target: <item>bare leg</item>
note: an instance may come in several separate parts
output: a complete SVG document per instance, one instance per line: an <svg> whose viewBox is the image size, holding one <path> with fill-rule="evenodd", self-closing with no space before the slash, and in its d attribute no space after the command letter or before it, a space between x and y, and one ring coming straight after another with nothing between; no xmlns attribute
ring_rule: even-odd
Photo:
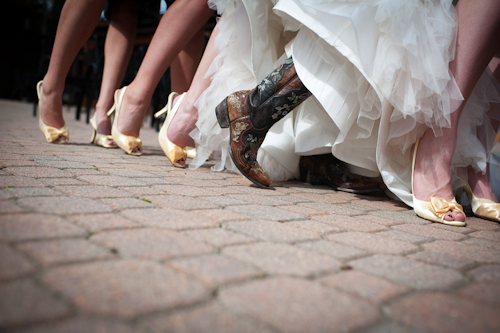
<svg viewBox="0 0 500 333"><path fill-rule="evenodd" d="M68 0L64 5L61 14L57 30L48 70L43 80L42 90L43 90L40 114L44 123L53 127L60 128L65 124L62 113L62 95L64 88L65 80L72 63L84 43L88 40L99 20L102 11L107 0Z"/></svg>
<svg viewBox="0 0 500 333"><path fill-rule="evenodd" d="M492 189L490 180L489 165L486 170L486 174L476 173L470 166L467 170L469 183L472 189L474 194L479 198L484 198L498 203L498 199L495 195ZM492 104L488 114L492 116L491 123L496 132L498 131L500 124L500 104ZM499 47L495 56L489 64L489 67L497 81L500 81L500 49Z"/></svg>
<svg viewBox="0 0 500 333"><path fill-rule="evenodd" d="M184 99L183 99L175 116L170 124L168 132L168 136L171 141L180 147L190 146L194 146L194 143L189 134L195 127L198 116L198 111L195 107L194 104L200 96L209 86L211 82L210 77L206 77L206 74L217 54L214 49L214 42L220 30L216 27L213 32L208 43L191 85ZM173 103L175 104L177 99L174 99Z"/></svg>
<svg viewBox="0 0 500 333"><path fill-rule="evenodd" d="M171 83L172 91L179 92L179 93L186 92L190 86L199 64L202 56L204 43L204 28L201 28L178 55L172 63L170 67Z"/></svg>
<svg viewBox="0 0 500 333"><path fill-rule="evenodd" d="M114 101L114 93L120 86L126 71L132 52L137 29L137 15L138 9L136 3L132 0L124 0L115 4L112 9L110 23L105 42L105 50L104 69L99 98L96 104L96 118L98 133L109 135L111 132L111 122L106 114L112 106Z"/></svg>
<svg viewBox="0 0 500 333"><path fill-rule="evenodd" d="M177 0L167 11L161 20L159 25L136 77L129 86L123 100L118 127L119 132L131 136L138 137L144 117L155 89L161 77L177 55L201 28L213 13L209 8L205 0Z"/></svg>
<svg viewBox="0 0 500 333"><path fill-rule="evenodd" d="M500 2L496 0L487 0L479 2L472 0L461 0L457 6L459 27L455 60L450 64L450 68L461 91L465 100L459 108L451 116L451 128L443 129L443 136L436 138L429 128L422 137L417 154L414 181L414 194L417 199L428 201L431 196L444 198L449 201L453 196L451 185L451 161L456 146L458 121L464 106L479 78L496 51L496 44L491 42L500 34ZM448 213L445 219L449 221L462 221L466 218L460 213L456 211Z"/></svg>

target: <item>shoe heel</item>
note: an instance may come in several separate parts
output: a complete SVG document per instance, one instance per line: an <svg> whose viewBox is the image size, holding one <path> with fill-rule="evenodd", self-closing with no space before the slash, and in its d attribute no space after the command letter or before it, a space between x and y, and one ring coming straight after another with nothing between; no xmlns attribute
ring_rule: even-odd
<svg viewBox="0 0 500 333"><path fill-rule="evenodd" d="M96 138L97 131L94 129L93 130L92 136L90 142L90 143L94 143Z"/></svg>
<svg viewBox="0 0 500 333"><path fill-rule="evenodd" d="M226 98L216 107L215 111L217 119L221 128L228 128L230 125L229 117L229 113L227 103L227 98Z"/></svg>

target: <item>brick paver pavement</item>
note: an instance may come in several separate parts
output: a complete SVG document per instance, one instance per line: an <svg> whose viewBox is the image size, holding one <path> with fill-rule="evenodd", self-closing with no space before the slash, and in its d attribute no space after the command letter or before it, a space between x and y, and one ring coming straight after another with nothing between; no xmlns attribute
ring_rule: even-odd
<svg viewBox="0 0 500 333"><path fill-rule="evenodd" d="M82 121L74 121L74 112L64 112L71 135L71 145L47 144L38 129L38 119L31 116L32 104L0 100L0 331L9 332L369 332L500 332L500 225L471 216L467 228L450 227L431 223L417 217L408 207L381 194L374 196L355 195L293 181L276 184L276 191L257 189L239 175L210 171L211 161L197 171L174 168L160 150L156 132L146 125L141 132L146 151L142 157L129 156L118 149L108 150L89 144L91 128Z"/></svg>

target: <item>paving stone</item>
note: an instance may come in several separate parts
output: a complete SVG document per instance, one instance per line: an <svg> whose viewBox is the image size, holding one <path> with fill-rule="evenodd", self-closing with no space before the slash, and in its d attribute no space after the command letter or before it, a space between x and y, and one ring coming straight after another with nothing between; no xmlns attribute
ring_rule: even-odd
<svg viewBox="0 0 500 333"><path fill-rule="evenodd" d="M0 239L4 241L23 241L28 240L83 236L86 235L85 230L76 226L64 219L53 215L37 214L2 214L0 217Z"/></svg>
<svg viewBox="0 0 500 333"><path fill-rule="evenodd" d="M403 257L387 255L380 255L378 254L373 256L355 260L349 263L355 268L380 277L386 278L402 285L421 290L425 289L430 290L442 290L450 288L465 281L464 277L455 271L450 269L424 263Z"/></svg>
<svg viewBox="0 0 500 333"><path fill-rule="evenodd" d="M24 177L41 178L71 178L72 176L71 174L65 171L59 169L46 167L11 167L3 170L15 175Z"/></svg>
<svg viewBox="0 0 500 333"><path fill-rule="evenodd" d="M450 225L448 225L440 223L432 223L432 222L427 226L434 228L440 229L456 233L464 234L465 235L469 233L473 232L473 229L465 227L458 227Z"/></svg>
<svg viewBox="0 0 500 333"><path fill-rule="evenodd" d="M360 248L375 253L398 254L402 254L414 251L418 249L418 247L410 242L389 238L376 234L370 234L359 232L346 232L344 233L332 234L325 237L329 240Z"/></svg>
<svg viewBox="0 0 500 333"><path fill-rule="evenodd" d="M61 194L59 193L50 188L36 187L34 188L9 188L5 190L13 195L13 196L18 197L44 196L53 196Z"/></svg>
<svg viewBox="0 0 500 333"><path fill-rule="evenodd" d="M248 185L240 186L242 185L237 185L232 188L239 190L243 193L247 194L251 196L253 195L258 196L281 196L283 195L279 192L271 189L265 189L259 188L254 185L248 180L247 179L240 176L242 178L238 178L237 181L241 181L246 183ZM229 179L232 181L235 179Z"/></svg>
<svg viewBox="0 0 500 333"><path fill-rule="evenodd" d="M91 332L100 333L110 332L129 333L143 332L144 331L119 320L90 317L79 317L74 319L69 319L62 322L40 326L33 329L23 330L22 333L87 333Z"/></svg>
<svg viewBox="0 0 500 333"><path fill-rule="evenodd" d="M97 200L105 205L106 205L118 210L136 208L153 208L156 206L147 199L131 198L121 198L107 197L109 198Z"/></svg>
<svg viewBox="0 0 500 333"><path fill-rule="evenodd" d="M157 228L162 228L180 230L215 227L219 224L217 221L207 218L194 212L188 212L175 209L130 209L122 211L122 215L130 219L138 222L146 226Z"/></svg>
<svg viewBox="0 0 500 333"><path fill-rule="evenodd" d="M407 224L405 225L401 225L393 226L392 229L422 236L436 239L447 240L451 240L455 241L460 240L466 238L466 237L458 233L441 230L428 225L411 225Z"/></svg>
<svg viewBox="0 0 500 333"><path fill-rule="evenodd" d="M393 239L398 239L403 241L407 241L415 244L419 244L427 242L433 241L434 239L417 235L415 234L410 233L396 230L389 230L385 231L379 232L376 234Z"/></svg>
<svg viewBox="0 0 500 333"><path fill-rule="evenodd" d="M81 180L93 184L97 185L110 186L144 186L147 184L138 180L126 177L114 176L98 175L100 176L92 175L82 175L77 178Z"/></svg>
<svg viewBox="0 0 500 333"><path fill-rule="evenodd" d="M225 196L218 196L214 197L204 197L203 200L208 201L222 208L224 208L231 205L242 205L246 204L244 201L238 200Z"/></svg>
<svg viewBox="0 0 500 333"><path fill-rule="evenodd" d="M359 271L347 271L331 275L318 279L320 283L326 286L342 290L351 294L353 294L378 305L383 302L401 295L409 291L410 289Z"/></svg>
<svg viewBox="0 0 500 333"><path fill-rule="evenodd" d="M318 241L304 242L296 244L299 247L317 252L332 256L342 260L348 260L365 256L369 254L369 252L353 247L346 245L336 243L331 241L323 240Z"/></svg>
<svg viewBox="0 0 500 333"><path fill-rule="evenodd" d="M92 232L97 232L105 230L120 229L124 229L142 227L141 225L135 222L129 220L119 215L115 214L91 214L87 215L81 215L69 216L68 218L73 221Z"/></svg>
<svg viewBox="0 0 500 333"><path fill-rule="evenodd" d="M490 248L496 250L500 250L500 243L492 241L476 238L471 238L463 241L460 243L463 244L477 246L483 248Z"/></svg>
<svg viewBox="0 0 500 333"><path fill-rule="evenodd" d="M244 221L242 222L232 222L224 223L223 227L233 231L263 240L273 242L287 242L289 243L308 240L319 239L319 235L315 232L304 230L287 225L289 224L270 221Z"/></svg>
<svg viewBox="0 0 500 333"><path fill-rule="evenodd" d="M331 188L327 186L317 185L312 185L304 183L290 183L288 184L281 184L281 186L284 186L296 192L308 193L325 194L329 194L335 191Z"/></svg>
<svg viewBox="0 0 500 333"><path fill-rule="evenodd" d="M198 214L204 216L222 223L222 222L235 221L241 221L250 220L250 218L244 215L224 209L207 209L203 210L197 211Z"/></svg>
<svg viewBox="0 0 500 333"><path fill-rule="evenodd" d="M67 197L61 196L59 197L33 197L21 198L17 200L18 205L39 213L62 215L89 213L103 213L112 211L112 208L95 200L79 197Z"/></svg>
<svg viewBox="0 0 500 333"><path fill-rule="evenodd" d="M144 186L142 187L120 187L117 189L130 193L135 196L154 195L161 195L166 193L158 189L148 186Z"/></svg>
<svg viewBox="0 0 500 333"><path fill-rule="evenodd" d="M142 177L136 177L138 178L133 178L141 182L150 186L159 185L174 185L172 182L162 177L154 177L156 178L148 177L144 178Z"/></svg>
<svg viewBox="0 0 500 333"><path fill-rule="evenodd" d="M192 276L198 279L208 286L213 287L219 286L227 283L241 281L262 275L264 273L253 266L225 256L212 254L212 255L198 256L194 258L189 258L171 261L167 266Z"/></svg>
<svg viewBox="0 0 500 333"><path fill-rule="evenodd" d="M325 287L313 282L296 279L282 277L255 281L239 286L232 287L221 290L219 298L224 305L232 310L252 317L268 324L281 331L288 332L339 332L352 331L377 321L379 317L376 308L363 301L354 298L344 293Z"/></svg>
<svg viewBox="0 0 500 333"><path fill-rule="evenodd" d="M0 177L0 188L15 187L43 187L46 185L40 180L36 179L27 177L16 176L12 176L6 175L8 176L4 176Z"/></svg>
<svg viewBox="0 0 500 333"><path fill-rule="evenodd" d="M43 183L49 186L61 186L80 185L88 185L88 183L83 181L72 178L44 178L46 179L42 179Z"/></svg>
<svg viewBox="0 0 500 333"><path fill-rule="evenodd" d="M19 213L28 212L28 210L24 209L13 202L11 201L0 201L0 214Z"/></svg>
<svg viewBox="0 0 500 333"><path fill-rule="evenodd" d="M406 325L393 321L385 322L372 326L364 330L361 330L362 333L426 333L426 330L420 329Z"/></svg>
<svg viewBox="0 0 500 333"><path fill-rule="evenodd" d="M492 332L500 330L500 318L497 311L473 302L469 302L463 298L451 295L439 294L423 293L409 296L395 303L390 306L390 312L392 317L399 321L434 332ZM476 314L471 317L471 313Z"/></svg>
<svg viewBox="0 0 500 333"><path fill-rule="evenodd" d="M208 289L199 282L173 270L156 263L133 260L123 260L121 261L100 262L59 267L51 270L44 277L44 281L67 297L79 308L83 311L100 315L124 318L132 318L142 314L184 306L198 302L208 297Z"/></svg>
<svg viewBox="0 0 500 333"><path fill-rule="evenodd" d="M107 259L112 257L110 252L91 243L84 239L64 239L60 240L39 241L20 244L18 248L45 266L68 263L95 260Z"/></svg>
<svg viewBox="0 0 500 333"><path fill-rule="evenodd" d="M467 216L467 224L466 228L469 228L479 230L484 230L495 231L500 230L500 225L497 223L492 221L488 221L480 218Z"/></svg>
<svg viewBox="0 0 500 333"><path fill-rule="evenodd" d="M358 217L368 221L371 222L380 224L386 226L391 226L400 224L402 222L399 222L389 218L377 216L370 214L366 214L368 215L362 215L358 216Z"/></svg>
<svg viewBox="0 0 500 333"><path fill-rule="evenodd" d="M391 200L380 200L380 198L376 198L374 199L370 199L368 200L364 199L356 201L356 205L361 205L372 208L372 210L396 211L405 211L409 209L407 205L399 201Z"/></svg>
<svg viewBox="0 0 500 333"><path fill-rule="evenodd" d="M112 175L123 177L138 178L157 178L157 176L153 174L146 172L135 170L128 168L130 169L112 169L104 170L108 173Z"/></svg>
<svg viewBox="0 0 500 333"><path fill-rule="evenodd" d="M90 169L89 165L78 162L57 160L58 161L50 160L40 160L42 161L37 161L38 164L49 167L60 169Z"/></svg>
<svg viewBox="0 0 500 333"><path fill-rule="evenodd" d="M7 284L0 285L0 329L6 329L17 325L41 322L61 318L69 314L69 310L68 306L53 297L47 292L34 285L32 282L24 281L20 281Z"/></svg>
<svg viewBox="0 0 500 333"><path fill-rule="evenodd" d="M488 283L477 282L469 285L463 288L457 292L457 295L467 298L467 299L475 301L491 307L496 307L500 309L500 284L496 284Z"/></svg>
<svg viewBox="0 0 500 333"><path fill-rule="evenodd" d="M344 230L370 232L380 231L387 230L387 227L380 224L371 222L365 219L358 216L350 217L352 216L332 215L321 215L310 217L313 219L321 222L330 224Z"/></svg>
<svg viewBox="0 0 500 333"><path fill-rule="evenodd" d="M432 264L444 266L452 269L459 270L463 270L471 268L475 265L475 261L446 254L437 252L425 251L422 251L408 255L409 258Z"/></svg>
<svg viewBox="0 0 500 333"><path fill-rule="evenodd" d="M500 283L500 265L483 265L479 267L472 270L468 272L468 274L475 278L477 281L486 282Z"/></svg>
<svg viewBox="0 0 500 333"><path fill-rule="evenodd" d="M306 207L303 205L298 204L296 205L285 206L281 206L278 208L283 209L292 212L311 217L311 216L318 215L325 215L329 214L329 211L312 208Z"/></svg>
<svg viewBox="0 0 500 333"><path fill-rule="evenodd" d="M315 232L321 234L329 233L334 232L344 231L344 229L325 223L318 222L313 220L307 220L303 221L294 221L286 222L286 225L291 226L297 227L302 229Z"/></svg>
<svg viewBox="0 0 500 333"><path fill-rule="evenodd" d="M499 242L500 244L500 232L486 231L478 231L468 234L468 236L478 238L496 242Z"/></svg>
<svg viewBox="0 0 500 333"><path fill-rule="evenodd" d="M5 280L14 279L31 273L37 268L33 264L22 255L15 251L10 247L5 244L0 243L0 281Z"/></svg>
<svg viewBox="0 0 500 333"><path fill-rule="evenodd" d="M189 230L182 233L197 240L205 242L219 248L227 246L235 245L252 243L257 241L255 238L248 236L236 233L225 229L219 228L212 228L208 229Z"/></svg>
<svg viewBox="0 0 500 333"><path fill-rule="evenodd" d="M0 190L0 200L7 200L13 198L13 196L12 192L4 190Z"/></svg>
<svg viewBox="0 0 500 333"><path fill-rule="evenodd" d="M500 250L488 249L473 245L469 245L461 243L448 241L443 241L439 240L431 243L424 244L422 245L426 250L448 254L463 258L474 260L479 262L488 263L500 263Z"/></svg>
<svg viewBox="0 0 500 333"><path fill-rule="evenodd" d="M236 315L216 303L212 302L209 304L168 315L162 315L144 320L144 325L149 332L164 332L167 327L169 331L174 332L196 333L203 332L234 333L232 332L245 333L252 333L256 332L263 333L268 333L275 332L266 325L257 321L241 316Z"/></svg>
<svg viewBox="0 0 500 333"><path fill-rule="evenodd" d="M296 198L289 196L249 196L246 194L229 194L228 197L245 202L245 204L257 205L270 206L283 206L305 201L304 199Z"/></svg>
<svg viewBox="0 0 500 333"><path fill-rule="evenodd" d="M339 197L322 194L310 193L293 193L289 195L292 197L303 199L303 202L320 202L328 204L339 204L346 203L350 200L346 198L339 198Z"/></svg>
<svg viewBox="0 0 500 333"><path fill-rule="evenodd" d="M161 207L169 208L170 207L178 209L188 210L209 209L220 208L216 205L201 198L195 197L178 196L174 195L149 195L143 197L151 201L154 205Z"/></svg>
<svg viewBox="0 0 500 333"><path fill-rule="evenodd" d="M54 190L58 191L65 194L78 197L95 198L120 197L132 197L133 195L129 192L107 186L83 186L60 186L54 187Z"/></svg>
<svg viewBox="0 0 500 333"><path fill-rule="evenodd" d="M202 187L206 187L210 186L213 187L218 185L213 181L209 180L202 180L183 177L166 177L165 179L169 181L170 184L174 185L195 186ZM241 193L238 191L234 191L234 190L230 193ZM229 185L233 185L235 184L231 184Z"/></svg>
<svg viewBox="0 0 500 333"><path fill-rule="evenodd" d="M271 274L282 274L298 276L307 276L318 273L337 269L342 264L332 257L286 244L260 243L227 247L222 250L223 254L252 264Z"/></svg>
<svg viewBox="0 0 500 333"><path fill-rule="evenodd" d="M173 195L177 195L191 197L216 196L213 192L202 187L187 186L179 185L158 185L154 187Z"/></svg>
<svg viewBox="0 0 500 333"><path fill-rule="evenodd" d="M308 218L306 216L287 211L276 207L263 206L257 205L243 205L239 206L230 206L225 208L231 210L238 213L251 216L256 219L263 219L276 221L280 221L303 220Z"/></svg>
<svg viewBox="0 0 500 333"><path fill-rule="evenodd" d="M405 211L394 211L378 210L369 212L369 215L380 216L378 217L387 218L393 220L399 223L411 224L426 225L432 223L419 217L413 212L410 214Z"/></svg>
<svg viewBox="0 0 500 333"><path fill-rule="evenodd" d="M122 230L103 232L96 235L92 236L91 240L103 246L117 251L122 257L157 260L163 260L186 256L198 255L212 252L214 251L212 247L203 243L176 232L168 230L148 229L134 229L130 230Z"/></svg>
<svg viewBox="0 0 500 333"><path fill-rule="evenodd" d="M0 162L2 162L2 166L7 167L17 167L22 166L20 167L27 166L34 167L39 166L39 164L33 161L20 159L14 160L6 160L4 159Z"/></svg>

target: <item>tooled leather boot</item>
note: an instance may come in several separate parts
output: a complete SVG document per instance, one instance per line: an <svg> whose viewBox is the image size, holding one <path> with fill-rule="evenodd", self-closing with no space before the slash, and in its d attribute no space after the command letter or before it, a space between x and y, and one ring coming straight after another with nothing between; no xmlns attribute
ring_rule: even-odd
<svg viewBox="0 0 500 333"><path fill-rule="evenodd" d="M311 94L307 88L303 85L296 72L292 57L290 57L270 74L254 89L235 92L224 99L216 108L216 115L221 128L230 128L230 155L236 166L244 176L260 187L268 187L272 182L257 163L257 152L271 126L282 118L308 98Z"/></svg>

